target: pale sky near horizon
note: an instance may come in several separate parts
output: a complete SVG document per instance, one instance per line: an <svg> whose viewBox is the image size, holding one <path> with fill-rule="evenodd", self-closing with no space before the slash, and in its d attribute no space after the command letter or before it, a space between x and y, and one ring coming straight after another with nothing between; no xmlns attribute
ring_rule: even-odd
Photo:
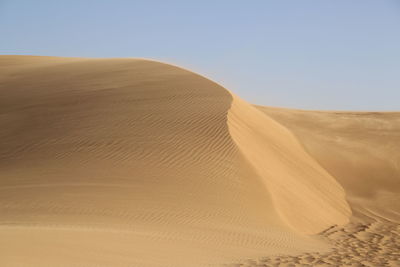
<svg viewBox="0 0 400 267"><path fill-rule="evenodd" d="M94 57L130 57L149 58L185 67L216 81L248 101L256 104L307 109L352 110L400 110L400 0L266 0L242 1L236 0L166 1L100 1L0 0L0 54Z"/></svg>

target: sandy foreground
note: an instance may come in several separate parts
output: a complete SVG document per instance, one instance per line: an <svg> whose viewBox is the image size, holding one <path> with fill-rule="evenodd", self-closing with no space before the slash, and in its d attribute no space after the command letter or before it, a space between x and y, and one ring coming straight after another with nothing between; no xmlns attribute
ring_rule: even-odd
<svg viewBox="0 0 400 267"><path fill-rule="evenodd" d="M153 61L134 59L98 59L21 56L0 56L0 266L177 266L400 266L400 112L330 112L294 110L251 105L214 82L184 69Z"/></svg>

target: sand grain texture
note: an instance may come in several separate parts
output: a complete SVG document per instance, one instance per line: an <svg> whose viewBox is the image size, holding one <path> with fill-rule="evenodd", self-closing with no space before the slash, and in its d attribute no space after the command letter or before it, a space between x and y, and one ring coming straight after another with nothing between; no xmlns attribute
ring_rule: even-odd
<svg viewBox="0 0 400 267"><path fill-rule="evenodd" d="M305 122L287 119L294 111L254 107L212 81L184 69L153 61L134 59L96 59L19 56L0 56L0 246L2 266L217 266L231 263L251 265L291 256L327 255L334 252L337 240L349 240L349 233L362 243L365 250L380 235L379 244L387 248L387 265L395 261L398 237L399 191L398 129L400 117L398 113L383 114L381 122L369 125L372 133L381 124L389 138L381 144L380 132L372 136L361 128L372 121L349 120L340 130L353 132L348 142L337 144L332 140L348 137L339 131L335 136L332 130L316 131ZM359 153L351 146L360 137L363 141L360 150L373 146L377 147L371 157L356 157ZM320 130L332 124L327 118L321 117Z"/></svg>

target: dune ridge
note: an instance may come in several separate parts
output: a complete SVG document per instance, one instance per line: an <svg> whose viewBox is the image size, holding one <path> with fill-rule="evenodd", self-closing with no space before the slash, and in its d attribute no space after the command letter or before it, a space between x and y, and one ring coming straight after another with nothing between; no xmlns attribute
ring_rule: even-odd
<svg viewBox="0 0 400 267"><path fill-rule="evenodd" d="M239 148L254 167L273 197L274 203L279 213L291 227L298 231L309 234L318 233L333 225L342 225L348 222L351 211L346 201L343 188L322 168L304 151L302 146L288 130L249 104L235 96L228 117L228 122L230 126L232 137L236 142Z"/></svg>
<svg viewBox="0 0 400 267"><path fill-rule="evenodd" d="M256 106L254 107L271 117L289 129L301 142L309 154L340 183L345 191L347 202L351 205L352 213L349 223L343 226L335 226L323 231L320 235L328 242L334 245L333 250L326 252L316 252L297 255L284 255L259 259L257 264L267 266L284 264L289 262L299 264L325 266L399 266L400 258L400 216L400 171L399 167L400 159L398 152L400 148L400 112L364 112L342 111L312 111ZM238 266L247 266L243 263Z"/></svg>
<svg viewBox="0 0 400 267"><path fill-rule="evenodd" d="M312 111L290 110L280 108L256 107L290 129L301 141L308 153L315 159L342 185L346 193L346 198L356 213L356 217L366 217L379 218L395 222L400 220L398 213L397 197L400 193L399 183L400 171L400 157L397 152L400 148L400 112L362 112Z"/></svg>
<svg viewBox="0 0 400 267"><path fill-rule="evenodd" d="M319 234L354 221L350 208L358 214L353 198L349 197L347 185L308 146L301 136L274 114L250 105L219 85L201 76L181 68L158 62L139 59L99 59L22 56L0 56L0 250L5 253L0 262L7 266L211 266L274 255L301 255L314 252L329 253L334 244Z"/></svg>

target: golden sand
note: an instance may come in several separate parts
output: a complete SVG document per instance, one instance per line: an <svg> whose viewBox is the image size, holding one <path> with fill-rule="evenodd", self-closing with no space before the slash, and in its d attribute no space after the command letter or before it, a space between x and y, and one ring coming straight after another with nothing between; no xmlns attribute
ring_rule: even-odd
<svg viewBox="0 0 400 267"><path fill-rule="evenodd" d="M367 264L372 266L395 265L399 258L400 179L400 113L366 113L302 111L253 106L212 81L184 69L153 61L134 59L98 59L21 56L0 56L0 266L172 266L266 266L300 264L305 266Z"/></svg>

